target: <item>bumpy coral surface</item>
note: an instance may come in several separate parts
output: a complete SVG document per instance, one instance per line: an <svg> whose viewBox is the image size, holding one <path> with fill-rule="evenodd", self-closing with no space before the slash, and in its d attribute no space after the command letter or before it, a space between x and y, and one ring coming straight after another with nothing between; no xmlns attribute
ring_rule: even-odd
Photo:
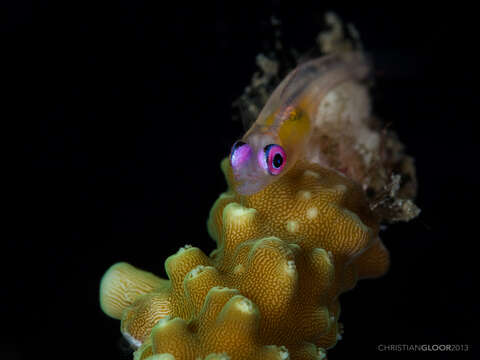
<svg viewBox="0 0 480 360"><path fill-rule="evenodd" d="M106 314L121 320L121 331L130 343L139 349L135 352L135 360L156 359L323 359L326 355L326 350L335 345L341 334L339 295L355 286L356 281L361 278L381 276L389 265L388 254L378 237L378 220L371 210L360 186L336 172L316 165L299 162L291 171L261 191L250 196L241 196L230 190L221 195L212 208L208 224L209 232L219 247L208 256L198 248L187 246L168 258L165 265L169 280L164 280L125 263L117 263L106 272L101 285L101 305ZM228 162L224 161L222 166L230 186L233 180Z"/></svg>

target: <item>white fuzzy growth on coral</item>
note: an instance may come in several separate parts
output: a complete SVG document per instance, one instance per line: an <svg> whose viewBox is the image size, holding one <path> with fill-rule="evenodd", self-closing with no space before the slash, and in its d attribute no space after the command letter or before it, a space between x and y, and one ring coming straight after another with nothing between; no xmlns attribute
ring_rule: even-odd
<svg viewBox="0 0 480 360"><path fill-rule="evenodd" d="M300 199L307 200L311 199L311 193L310 191L302 190L298 192L298 196Z"/></svg>
<svg viewBox="0 0 480 360"><path fill-rule="evenodd" d="M257 212L257 210L251 208L247 208L237 203L233 202L226 206L223 210L223 224L229 224L235 226L244 226L252 222Z"/></svg>
<svg viewBox="0 0 480 360"><path fill-rule="evenodd" d="M237 301L235 305L237 309L241 311L243 313L247 313L249 314L253 312L253 307L252 303L249 299L245 298L242 299L238 301Z"/></svg>
<svg viewBox="0 0 480 360"><path fill-rule="evenodd" d="M294 233L298 230L299 226L299 225L298 221L294 220L288 220L286 224L287 231L291 232L289 233Z"/></svg>
<svg viewBox="0 0 480 360"><path fill-rule="evenodd" d="M316 207L312 207L308 209L307 210L307 214L306 214L308 219L310 219L310 220L315 218L318 214L318 209Z"/></svg>
<svg viewBox="0 0 480 360"><path fill-rule="evenodd" d="M122 332L122 334L129 344L136 349L137 348L139 348L142 344L143 343L139 340L135 338L130 334L127 332Z"/></svg>
<svg viewBox="0 0 480 360"><path fill-rule="evenodd" d="M285 270L288 275L293 276L295 274L296 270L296 266L294 261L292 260L288 260L285 266Z"/></svg>
<svg viewBox="0 0 480 360"><path fill-rule="evenodd" d="M236 265L233 271L235 274L239 274L244 272L244 270L245 270L243 265L241 264L237 264L239 265Z"/></svg>
<svg viewBox="0 0 480 360"><path fill-rule="evenodd" d="M187 250L191 248L193 248L191 247L193 246L188 244L180 248L179 249L177 253L178 254L182 253Z"/></svg>
<svg viewBox="0 0 480 360"><path fill-rule="evenodd" d="M325 359L327 355L326 350L320 347L318 348L317 349L317 360L321 360Z"/></svg>
<svg viewBox="0 0 480 360"><path fill-rule="evenodd" d="M257 212L257 210L252 208L248 208L244 207L237 203L234 202L227 205L224 210L224 218L227 222L231 222L239 224L246 222L251 220Z"/></svg>
<svg viewBox="0 0 480 360"><path fill-rule="evenodd" d="M289 353L286 347L284 346L280 346L279 348L279 352L280 360L286 360L290 359Z"/></svg>
<svg viewBox="0 0 480 360"><path fill-rule="evenodd" d="M206 267L203 265L198 265L188 273L188 279L192 279L199 275L202 271L204 271Z"/></svg>
<svg viewBox="0 0 480 360"><path fill-rule="evenodd" d="M170 319L170 316L166 316L166 317L160 319L157 324L156 327L161 328L165 327L168 323Z"/></svg>

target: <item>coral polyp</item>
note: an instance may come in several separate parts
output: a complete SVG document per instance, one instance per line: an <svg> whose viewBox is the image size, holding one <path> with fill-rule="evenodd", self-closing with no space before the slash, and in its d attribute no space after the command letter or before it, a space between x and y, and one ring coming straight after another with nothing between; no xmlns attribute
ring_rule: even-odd
<svg viewBox="0 0 480 360"><path fill-rule="evenodd" d="M252 195L239 195L230 188L213 204L208 223L208 231L217 243L217 248L208 256L196 247L186 246L166 260L165 265L169 280L162 279L124 263L113 265L102 279L101 298L102 307L107 314L121 320L122 333L132 345L139 346L135 354L135 359L271 359L318 359L325 355L327 349L335 345L341 334L339 295L355 286L358 279L383 275L389 266L388 254L378 237L379 220L370 209L363 191L359 185L334 171L312 164L299 162L286 175ZM222 167L229 185L233 180L230 164L224 160Z"/></svg>

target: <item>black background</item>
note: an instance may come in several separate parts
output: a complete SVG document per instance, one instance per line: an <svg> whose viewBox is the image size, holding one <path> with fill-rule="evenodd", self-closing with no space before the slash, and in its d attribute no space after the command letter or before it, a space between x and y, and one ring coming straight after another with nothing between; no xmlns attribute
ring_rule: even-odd
<svg viewBox="0 0 480 360"><path fill-rule="evenodd" d="M1 11L4 74L9 80L3 108L13 105L13 111L3 118L14 130L5 130L1 136L13 142L5 154L14 167L4 175L14 182L3 190L15 200L7 207L6 228L15 230L3 237L0 358L132 359L120 340L119 322L104 315L98 305L98 285L104 270L119 260L164 276L163 262L183 244L198 246L208 254L215 246L206 233L206 220L211 205L225 186L219 163L242 132L241 123L232 121L231 102L242 93L255 69L255 55L272 47L271 14L283 21L284 44L305 51L314 44L325 10L335 10L345 21L355 23L367 51L373 56L378 74L373 92L375 113L391 124L416 160L419 184L418 204L423 210L419 219L390 227L381 235L391 254L392 268L382 279L360 281L355 289L341 297L345 335L329 355L331 359L364 358L473 358L479 344L473 317L479 316L473 291L478 284L478 263L474 246L479 239L476 195L478 158L476 97L479 84L475 80L476 21L472 9L437 5L421 9L415 4L396 3L382 8L298 1L280 2L181 5L125 1L88 3L81 1L2 2ZM377 351L379 344L468 344L469 352L427 352L403 353Z"/></svg>

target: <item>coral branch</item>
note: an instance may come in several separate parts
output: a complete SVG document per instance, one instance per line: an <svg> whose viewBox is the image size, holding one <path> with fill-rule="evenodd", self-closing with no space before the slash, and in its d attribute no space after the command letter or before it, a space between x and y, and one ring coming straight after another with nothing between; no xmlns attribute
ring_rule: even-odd
<svg viewBox="0 0 480 360"><path fill-rule="evenodd" d="M378 238L379 220L370 209L363 191L359 185L334 171L323 168L318 165L298 162L293 169L258 193L248 196L241 196L228 189L213 205L208 223L208 231L217 242L218 248L208 257L198 248L187 246L168 258L165 264L169 280L163 280L124 263L115 264L104 276L101 286L101 306L107 314L122 319L121 331L133 346L139 347L135 354L135 359L307 359L325 358L326 350L335 345L340 336L341 326L338 322L340 311L338 298L341 293L355 286L357 278L381 276L388 268L388 253ZM233 180L228 161L223 161L222 167L229 184Z"/></svg>

